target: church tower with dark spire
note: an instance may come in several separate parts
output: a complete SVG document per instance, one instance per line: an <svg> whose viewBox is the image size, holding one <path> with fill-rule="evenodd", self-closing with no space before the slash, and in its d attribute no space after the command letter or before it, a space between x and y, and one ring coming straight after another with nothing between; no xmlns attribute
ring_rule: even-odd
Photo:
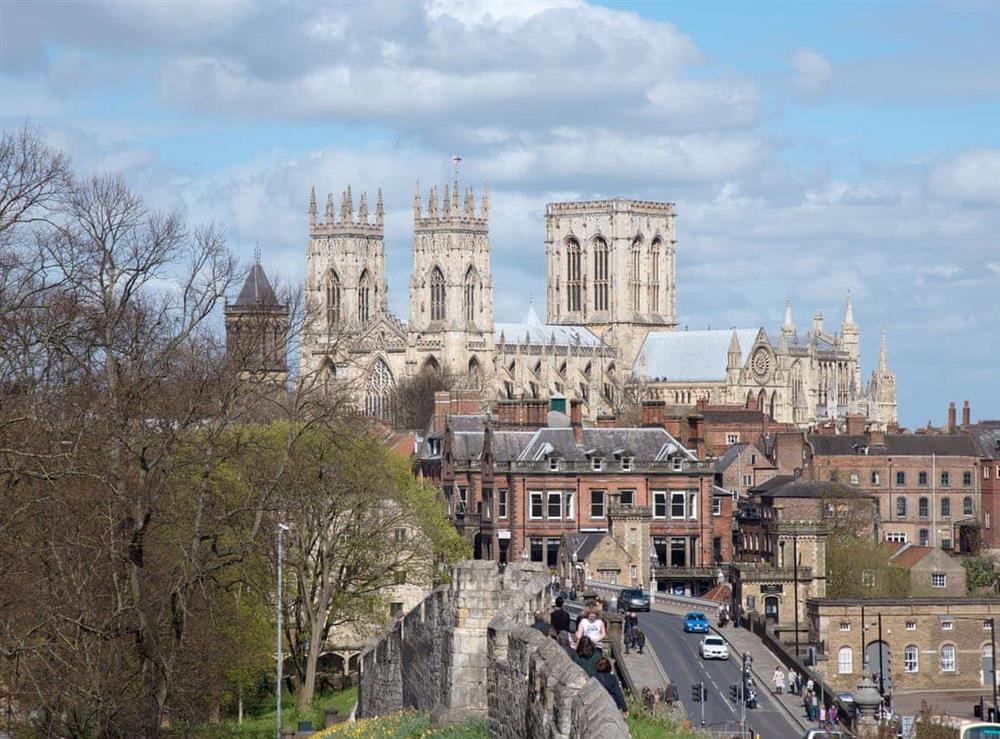
<svg viewBox="0 0 1000 739"><path fill-rule="evenodd" d="M224 311L227 346L227 353L232 361L237 363L244 379L278 386L286 384L288 374L287 355L289 324L289 306L279 301L260 262L260 251L256 249L254 262L235 301L226 303Z"/></svg>

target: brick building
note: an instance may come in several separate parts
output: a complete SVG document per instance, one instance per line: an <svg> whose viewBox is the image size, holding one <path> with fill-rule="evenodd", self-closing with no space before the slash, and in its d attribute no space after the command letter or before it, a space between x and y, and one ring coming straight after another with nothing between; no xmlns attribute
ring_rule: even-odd
<svg viewBox="0 0 1000 739"><path fill-rule="evenodd" d="M879 432L841 435L811 434L805 436L806 476L817 481L830 481L847 485L878 500L884 538L889 541L913 543L963 552L975 552L985 521L982 514L979 454L970 437L964 434L887 434Z"/></svg>
<svg viewBox="0 0 1000 739"><path fill-rule="evenodd" d="M972 440L980 457L980 470L979 479L983 526L982 547L991 550L1000 549L1000 538L992 530L992 522L996 520L1000 521L1000 420L985 420L973 425L969 423L968 403L966 402L963 412L963 430Z"/></svg>
<svg viewBox="0 0 1000 739"><path fill-rule="evenodd" d="M751 487L764 482L777 475L778 469L758 443L739 442L734 444L724 451L715 461L715 482L717 486L736 494L739 498L744 498Z"/></svg>
<svg viewBox="0 0 1000 739"><path fill-rule="evenodd" d="M973 690L989 686L992 670L991 619L1000 617L1000 598L917 597L905 599L810 599L807 605L811 643L818 645L819 657L817 667L832 688L852 690L861 678L863 668L869 674L875 673L878 682L880 650L884 688L896 695L913 691ZM879 614L881 618L881 644L879 638Z"/></svg>
<svg viewBox="0 0 1000 739"><path fill-rule="evenodd" d="M444 396L416 463L418 471L441 487L456 526L471 540L477 558L508 562L517 559L542 562L556 569L561 540L568 534L607 532L609 511L618 506L650 510L651 562L659 588L699 593L716 583L719 565L732 559L732 495L713 486L714 468L663 428L631 428L583 427L579 403L571 403L568 415L562 398L553 398L543 426L536 428L542 410L530 401L519 408L512 404L499 408L497 417L445 412ZM455 410L470 410L455 398ZM440 434L433 429L443 423Z"/></svg>
<svg viewBox="0 0 1000 739"><path fill-rule="evenodd" d="M939 548L923 547L906 543L891 545L897 548L889 560L892 565L905 569L910 575L910 594L915 597L951 597L960 598L966 595L966 572L959 558Z"/></svg>

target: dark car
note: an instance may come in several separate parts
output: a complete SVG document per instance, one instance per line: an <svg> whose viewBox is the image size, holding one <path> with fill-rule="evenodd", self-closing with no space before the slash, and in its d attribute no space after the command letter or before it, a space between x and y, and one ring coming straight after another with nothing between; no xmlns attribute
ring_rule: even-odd
<svg viewBox="0 0 1000 739"><path fill-rule="evenodd" d="M623 591L619 594L618 601L618 610L621 612L630 611L639 611L650 612L650 596L641 589L628 589Z"/></svg>

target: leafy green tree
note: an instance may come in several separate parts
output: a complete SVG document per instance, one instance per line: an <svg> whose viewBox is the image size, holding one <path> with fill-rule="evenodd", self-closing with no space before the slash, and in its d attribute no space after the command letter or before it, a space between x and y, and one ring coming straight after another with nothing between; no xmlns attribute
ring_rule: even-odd
<svg viewBox="0 0 1000 739"><path fill-rule="evenodd" d="M854 536L847 533L841 533L829 537L827 545L827 595L831 597L907 597L911 592L909 571L892 563L890 559L894 551L888 544L875 541L867 537Z"/></svg>
<svg viewBox="0 0 1000 739"><path fill-rule="evenodd" d="M985 590L993 591L997 590L998 576L995 557L987 555L971 556L963 558L962 563L966 573L966 579L967 593L971 595L980 593Z"/></svg>

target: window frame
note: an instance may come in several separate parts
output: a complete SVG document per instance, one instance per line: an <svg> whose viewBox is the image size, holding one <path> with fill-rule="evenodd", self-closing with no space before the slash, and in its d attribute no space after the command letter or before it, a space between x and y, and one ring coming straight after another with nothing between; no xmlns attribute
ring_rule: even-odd
<svg viewBox="0 0 1000 739"><path fill-rule="evenodd" d="M711 514L713 517L722 515L722 498L717 496L712 498L711 510Z"/></svg>
<svg viewBox="0 0 1000 739"><path fill-rule="evenodd" d="M925 487L928 485L928 475L927 471L918 471L918 486Z"/></svg>
<svg viewBox="0 0 1000 739"><path fill-rule="evenodd" d="M900 496L896 498L896 518L905 518L907 515L907 498Z"/></svg>
<svg viewBox="0 0 1000 739"><path fill-rule="evenodd" d="M951 499L943 495L940 499L940 514L941 518L951 518Z"/></svg>
<svg viewBox="0 0 1000 739"><path fill-rule="evenodd" d="M595 472L602 472L604 468L603 458L601 457L595 456L591 458L591 470Z"/></svg>
<svg viewBox="0 0 1000 739"><path fill-rule="evenodd" d="M906 472L902 470L896 470L896 486L905 486L906 482Z"/></svg>
<svg viewBox="0 0 1000 739"><path fill-rule="evenodd" d="M607 493L605 489L590 489L590 519L602 519L606 518ZM600 506L600 515L594 515L595 508L596 504ZM595 502L595 495L601 496L599 502Z"/></svg>
<svg viewBox="0 0 1000 739"><path fill-rule="evenodd" d="M947 588L947 574L940 572L931 572L931 588Z"/></svg>
<svg viewBox="0 0 1000 739"><path fill-rule="evenodd" d="M914 674L919 672L919 649L916 645L910 644L905 647L903 652L904 672L908 674Z"/></svg>
<svg viewBox="0 0 1000 739"><path fill-rule="evenodd" d="M670 491L670 506L669 510L670 514L670 520L686 520L686 509L687 491ZM681 514L676 516L676 499L680 498L680 504Z"/></svg>
<svg viewBox="0 0 1000 739"><path fill-rule="evenodd" d="M667 494L667 490L653 490L653 498L652 515L653 519L662 520L668 518L668 514L669 508ZM662 514L657 512L662 507Z"/></svg>
<svg viewBox="0 0 1000 739"><path fill-rule="evenodd" d="M853 648L849 646L845 645L839 648L837 654L837 675L848 675L853 674Z"/></svg>
<svg viewBox="0 0 1000 739"><path fill-rule="evenodd" d="M498 519L508 519L508 514L507 506L508 502L508 488L502 488L497 490Z"/></svg>
<svg viewBox="0 0 1000 739"><path fill-rule="evenodd" d="M546 502L545 511L547 520L562 520L563 508L562 497L562 491L550 491L546 491L545 502ZM554 517L552 514L553 506L553 499L555 502L555 506L557 513Z"/></svg>
<svg viewBox="0 0 1000 739"><path fill-rule="evenodd" d="M529 491L528 496L529 507L528 508L529 520L544 520L545 506L545 498L542 491ZM538 514L536 516L536 495L537 497Z"/></svg>
<svg viewBox="0 0 1000 739"><path fill-rule="evenodd" d="M954 644L948 643L940 645L939 654L940 671L943 673L955 673L957 670L957 650ZM946 658L946 654L950 655Z"/></svg>

